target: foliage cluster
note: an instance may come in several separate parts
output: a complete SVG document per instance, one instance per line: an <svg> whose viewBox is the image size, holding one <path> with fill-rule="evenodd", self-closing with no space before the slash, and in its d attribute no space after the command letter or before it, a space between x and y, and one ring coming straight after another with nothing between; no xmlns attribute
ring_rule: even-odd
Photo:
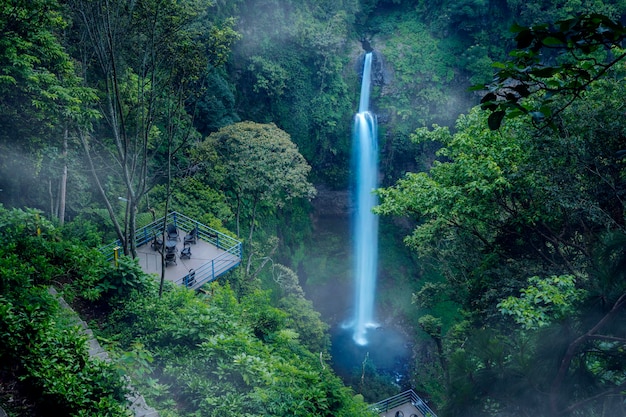
<svg viewBox="0 0 626 417"><path fill-rule="evenodd" d="M441 47L441 41L432 35L426 25L417 19L417 13L405 17L394 26L393 31L394 36L386 41L382 49L386 62L393 70L393 81L381 93L380 101L375 103L394 117L391 121L398 129L402 128L395 118L405 122L410 120L413 128L424 124L427 119L432 119L435 108L441 105L447 100L442 86L450 83L455 79L454 57L450 55L445 55L438 52Z"/></svg>
<svg viewBox="0 0 626 417"><path fill-rule="evenodd" d="M335 188L347 183L350 120L358 92L358 40L366 40L384 56L386 70L392 75L375 95L376 107L382 118L383 168L393 179L413 163L411 156L422 150L409 142L408 134L431 119L447 125L475 99L461 92L471 82L485 82L491 77L491 63L503 59L514 44L507 28L515 20L525 25L553 19L565 19L580 11L602 13L615 18L623 12L623 4L618 1L536 2L465 0L426 2L401 1L335 2L258 1L216 2L204 5L196 1L127 3L65 2L63 8L54 0L32 2L9 2L3 5L1 22L4 44L0 60L3 70L3 129L1 135L3 150L3 200L5 204L34 206L58 216L60 201L66 198L69 218L94 206L94 184L83 172L88 163L79 156L85 150L78 129L82 129L91 152L98 150L93 161L109 200L122 196L141 212L149 205L141 198L153 185L165 182L168 151L173 153L172 165L176 176L188 172L188 160L181 151L198 137L190 132L197 129L203 136L242 119L275 124L289 133L312 168L312 177ZM114 159L147 165L147 183L140 169L126 179L107 169L112 161L103 155L116 155L124 143L134 145L125 149L133 154ZM68 168L70 193L62 193L64 167ZM104 36L90 36L111 29L112 45L103 44ZM107 216L125 217L112 203ZM116 21L107 29L102 18L105 14Z"/></svg>
<svg viewBox="0 0 626 417"><path fill-rule="evenodd" d="M62 43L60 33L66 29L67 23L62 9L55 0L40 0L32 2L7 1L0 4L0 69L0 149L3 157L0 161L0 186L3 190L2 200L6 205L37 207L49 209L51 215L59 210L54 198L48 199L48 193L58 188L63 164L74 167L78 165L76 152L62 152L63 137L69 121L79 118L86 113L80 107L84 100L94 100L94 93L80 85L74 63ZM85 202L85 179L73 173L76 193L68 200L75 210L82 208Z"/></svg>
<svg viewBox="0 0 626 417"><path fill-rule="evenodd" d="M252 283L272 258L280 246L297 245L291 232L284 233L290 227L294 228L306 219L305 206L316 193L308 178L311 168L287 133L273 124L263 124L251 122L240 122L220 129L191 149L190 158L194 167L192 175L174 182L176 189L171 195L172 206L197 212L200 219L217 213L219 220L213 215L211 224L226 224L244 241L246 258L244 262L246 268L231 275L233 287L240 296L249 288L254 287ZM196 201L187 199L195 195L204 197ZM294 219L292 225L286 224L289 217ZM303 224L300 234L307 228Z"/></svg>
<svg viewBox="0 0 626 417"><path fill-rule="evenodd" d="M97 295L104 293L103 288L91 292L89 287L108 282L106 265L98 262L99 254L71 242L59 239L59 232L37 212L30 211L8 210L0 207L1 240L0 260L0 370L8 379L19 379L24 393L29 393L32 408L28 410L13 410L31 415L53 415L90 416L94 415L127 416L126 383L117 369L111 364L89 357L87 338L60 308L57 299L47 291L50 285L68 284L68 294Z"/></svg>
<svg viewBox="0 0 626 417"><path fill-rule="evenodd" d="M118 349L144 352L143 356L150 357L139 384L144 383L142 389L152 397L167 416L217 415L278 416L342 416L367 415L364 403L354 400L350 392L330 370L324 353L314 354L305 349L299 340L298 324L288 321L286 312L271 306L268 292L256 291L238 301L230 287L212 283L200 297L183 288L171 286L159 299L155 288L151 291L137 292L113 311L103 329L105 338ZM307 321L302 328L311 327Z"/></svg>
<svg viewBox="0 0 626 417"><path fill-rule="evenodd" d="M348 62L349 47L348 40L352 38L351 27L354 14L358 7L357 2L350 0L337 2L255 1L246 2L247 11L239 14L238 29L242 34L242 40L234 46L230 72L232 81L238 88L238 112L242 118L264 123L273 122L289 133L303 155L312 165L315 176L336 186L345 184L349 151L349 129L354 100L354 85L344 79L344 70Z"/></svg>
<svg viewBox="0 0 626 417"><path fill-rule="evenodd" d="M18 378L32 391L33 415L129 415L126 403L127 383L120 370L133 378L133 384L162 408L162 415L177 416L239 414L254 416L268 415L339 416L367 415L366 404L355 398L333 373L327 362L328 330L305 297L296 275L286 267L275 265L280 308L274 307L268 291L251 291L239 301L229 287L215 283L202 295L171 284L160 298L155 279L144 274L134 260L121 256L117 267L107 264L98 252L61 238L59 231L37 213L1 209L0 214L2 229L2 253L0 291L1 372ZM86 335L62 312L57 301L48 291L50 284L62 288L65 298L75 300L85 313L95 314L102 328L100 340L106 342L115 360L113 364L89 358Z"/></svg>
<svg viewBox="0 0 626 417"><path fill-rule="evenodd" d="M621 102L624 68L620 63L571 102L569 97L555 97L551 104L560 110L553 129L536 130L530 121L519 118L503 119L499 131L490 129L489 114L478 107L458 119L455 134L446 128L418 129L412 139L419 141L437 141L443 145L429 172L408 174L394 186L380 191L383 199L379 212L409 215L417 219L417 226L407 242L446 279L442 283L425 285L415 298L422 307L449 300L460 306L460 320L446 328L439 316L423 316L419 324L435 343L440 362L435 372L443 389L444 415L561 415L596 414L603 410L620 415L614 396L623 389L622 373L626 363L615 359L625 338L619 324L624 315L626 288L621 282L624 247L624 164L619 155L625 144Z"/></svg>
<svg viewBox="0 0 626 417"><path fill-rule="evenodd" d="M552 25L544 24L528 28L516 25L512 29L516 34L517 49L510 61L504 64L498 64L498 70L488 91L481 100L482 107L491 111L489 124L492 129L498 129L503 118L530 115L535 124L548 123L594 82L605 76L608 70L626 57L621 47L621 42L626 36L626 27L606 16L597 14L587 14L572 18L561 20ZM560 96L565 96L569 99L558 104L553 99ZM539 98L541 92L541 100L524 100L532 95ZM549 56L544 58L539 52L547 52Z"/></svg>

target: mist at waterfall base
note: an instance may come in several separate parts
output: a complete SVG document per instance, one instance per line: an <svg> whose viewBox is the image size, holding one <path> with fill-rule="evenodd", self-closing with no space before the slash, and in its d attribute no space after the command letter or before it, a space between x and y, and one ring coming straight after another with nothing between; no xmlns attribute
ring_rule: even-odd
<svg viewBox="0 0 626 417"><path fill-rule="evenodd" d="M307 243L307 253L311 255L306 262L307 266L298 273L305 281L304 290L322 316L323 320L330 325L331 349L331 365L336 374L357 393L362 393L368 402L376 402L410 388L411 360L414 342L411 329L406 329L407 321L404 316L399 316L387 297L385 303L377 302L375 317L379 327L367 329L367 345L358 345L353 338L353 328L345 326L346 322L355 315L354 296L355 291L353 254L350 242L353 237L351 223L352 217L347 214L325 214L314 216L314 236ZM401 258L409 266L410 259L404 258L409 250L402 244L402 236L391 236L395 227L390 218L380 218L379 265L384 266ZM386 268L379 271L377 288L384 292L399 284L396 270ZM411 304L411 295L415 288L403 287L402 293L403 301L394 300L405 305ZM364 364L368 370L363 384L361 380ZM387 391L380 386L385 383Z"/></svg>

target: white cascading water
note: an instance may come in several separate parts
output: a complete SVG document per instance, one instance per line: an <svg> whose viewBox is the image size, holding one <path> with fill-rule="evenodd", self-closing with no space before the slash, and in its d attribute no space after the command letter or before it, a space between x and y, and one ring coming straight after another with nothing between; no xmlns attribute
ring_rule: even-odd
<svg viewBox="0 0 626 417"><path fill-rule="evenodd" d="M369 111L369 99L371 84L372 53L367 53L364 62L359 108L358 113L355 117L353 135L354 187L356 207L353 222L353 247L355 283L355 316L353 322L353 340L360 345L364 345L368 343L366 336L367 329L374 326L374 298L376 287L378 248L378 218L371 209L378 203L374 191L377 187L378 166L377 121L375 114Z"/></svg>

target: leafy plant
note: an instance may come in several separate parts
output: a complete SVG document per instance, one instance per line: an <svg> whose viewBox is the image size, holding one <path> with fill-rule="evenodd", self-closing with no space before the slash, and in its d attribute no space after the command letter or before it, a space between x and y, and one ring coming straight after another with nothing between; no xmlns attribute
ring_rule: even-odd
<svg viewBox="0 0 626 417"><path fill-rule="evenodd" d="M104 271L102 280L98 285L99 288L110 296L115 295L119 297L134 291L142 291L152 286L154 279L150 276L144 273L136 259L124 256L120 256L117 261L117 265L109 265L108 270Z"/></svg>
<svg viewBox="0 0 626 417"><path fill-rule="evenodd" d="M547 326L552 322L562 320L576 311L575 307L586 296L586 291L576 287L575 277L571 275L564 276L553 276L548 278L530 277L529 286L521 290L520 297L509 297L499 303L498 307L503 314L512 315L517 324L527 329L536 329Z"/></svg>

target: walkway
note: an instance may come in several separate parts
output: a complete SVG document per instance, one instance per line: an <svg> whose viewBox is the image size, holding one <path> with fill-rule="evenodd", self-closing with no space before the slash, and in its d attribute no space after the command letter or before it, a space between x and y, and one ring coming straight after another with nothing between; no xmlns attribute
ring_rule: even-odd
<svg viewBox="0 0 626 417"><path fill-rule="evenodd" d="M91 358L97 358L106 362L110 361L108 354L101 346L87 325L57 292L53 287L49 287L49 292L56 297L60 305L64 308L68 310L71 315L75 317L76 324L81 328L83 333L88 337L89 349L89 354ZM147 405L143 396L136 392L132 386L129 386L129 393L126 397L129 403L129 408L135 417L159 417L158 411Z"/></svg>

